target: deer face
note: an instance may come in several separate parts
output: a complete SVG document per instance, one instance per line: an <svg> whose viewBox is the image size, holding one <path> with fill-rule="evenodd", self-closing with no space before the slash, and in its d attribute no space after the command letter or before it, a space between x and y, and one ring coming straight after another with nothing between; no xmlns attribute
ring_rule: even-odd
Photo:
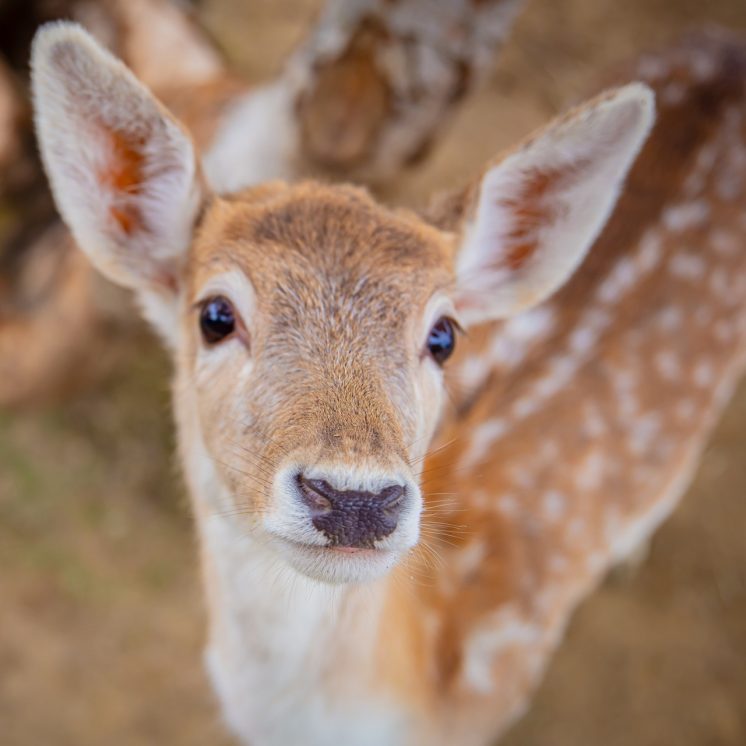
<svg viewBox="0 0 746 746"><path fill-rule="evenodd" d="M188 263L187 313L180 344L179 389L195 392L189 405L195 409L201 437L236 506L245 506L247 520L261 527L294 565L311 574L339 579L388 567L417 541L421 497L411 463L422 456L435 428L443 397L442 369L456 312L448 293L452 286L451 245L441 233L411 216L381 209L361 190L307 184L250 190L231 201L218 200L208 209Z"/></svg>
<svg viewBox="0 0 746 746"><path fill-rule="evenodd" d="M226 198L212 196L198 177L197 157L187 134L124 67L74 25L59 24L40 31L34 46L33 81L40 146L57 204L81 248L108 277L135 290L147 315L176 354L175 400L182 458L203 519L206 512L221 512L270 545L299 572L329 582L361 581L382 575L417 541L422 500L412 463L423 455L437 423L444 397L442 371L457 327L508 317L536 305L564 283L585 255L614 205L622 181L652 123L652 94L639 84L614 91L558 120L488 167L473 185L448 201L432 221L379 207L361 190L308 183L291 186L272 184Z"/></svg>

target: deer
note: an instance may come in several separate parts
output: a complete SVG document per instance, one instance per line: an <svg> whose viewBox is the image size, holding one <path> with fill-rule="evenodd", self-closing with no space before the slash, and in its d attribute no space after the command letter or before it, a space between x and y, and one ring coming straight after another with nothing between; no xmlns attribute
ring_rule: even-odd
<svg viewBox="0 0 746 746"><path fill-rule="evenodd" d="M274 181L222 193L210 189L191 135L126 67L75 24L61 23L40 28L32 50L32 81L38 142L57 206L78 246L101 273L130 290L174 357L173 401L180 460L191 496L208 614L205 665L229 729L246 744L489 744L524 711L578 603L599 584L610 567L630 556L673 510L691 477L708 435L743 370L746 347L746 43L722 30L703 33L641 59L612 87L565 113L486 165L476 179L419 211L383 206L363 188L315 181Z"/></svg>

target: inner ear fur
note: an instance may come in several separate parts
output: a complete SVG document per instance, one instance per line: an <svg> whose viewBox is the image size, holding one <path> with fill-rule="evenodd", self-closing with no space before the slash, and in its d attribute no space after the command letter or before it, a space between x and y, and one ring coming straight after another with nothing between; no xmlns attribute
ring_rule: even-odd
<svg viewBox="0 0 746 746"><path fill-rule="evenodd" d="M119 60L112 56L78 25L64 22L46 25L37 32L32 51L32 78L36 124L42 157L58 208L80 247L100 271L115 282L142 291L155 290L162 292L175 289L195 224L206 195L192 140L185 130Z"/></svg>
<svg viewBox="0 0 746 746"><path fill-rule="evenodd" d="M478 178L460 190L436 199L422 216L440 230L456 233L457 254L454 258L459 283L457 304L468 323L505 318L540 302L564 283L579 264L607 220L619 196L624 179L654 121L653 93L646 86L634 83L605 93L554 121L487 166Z"/></svg>

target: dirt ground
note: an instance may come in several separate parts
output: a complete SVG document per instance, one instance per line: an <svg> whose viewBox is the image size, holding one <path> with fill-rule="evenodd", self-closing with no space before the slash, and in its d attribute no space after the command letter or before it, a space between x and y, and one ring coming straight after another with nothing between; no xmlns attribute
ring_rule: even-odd
<svg viewBox="0 0 746 746"><path fill-rule="evenodd" d="M169 410L167 361L147 332L140 329L110 341L119 350L116 370L94 388L55 407L27 414L0 414L0 742L1 746L174 744L179 746L228 744L201 666L203 614L188 507L175 464ZM525 746L746 744L746 456L746 386L742 386L719 428L684 503L655 538L649 558L633 577L615 577L582 606L527 716L508 735L503 743ZM388 199L404 203L461 181L483 161L584 92L603 68L660 44L688 28L712 21L746 30L745 0L531 0L484 90L469 102L427 167L402 179ZM258 80L274 71L310 22L318 2L295 0L203 0L201 13L218 40L246 74Z"/></svg>

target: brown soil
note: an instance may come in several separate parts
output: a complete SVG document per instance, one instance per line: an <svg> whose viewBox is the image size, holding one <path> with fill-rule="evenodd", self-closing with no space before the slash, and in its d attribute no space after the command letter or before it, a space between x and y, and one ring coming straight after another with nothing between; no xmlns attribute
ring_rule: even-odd
<svg viewBox="0 0 746 746"><path fill-rule="evenodd" d="M121 348L122 365L116 374L72 402L31 414L0 416L0 741L5 746L37 745L228 744L200 664L203 616L188 509L174 462L166 361L146 332L108 343ZM507 735L506 744L685 746L746 743L746 464L742 445L746 432L746 385L735 398L706 455L697 479L679 510L654 539L650 557L634 577L610 580L578 613L529 714ZM459 182L495 153L589 88L601 69L671 39L681 31L711 20L746 31L746 4L741 0L564 0L533 0L483 91L469 101L440 148L424 169L405 177L388 198L403 203ZM203 0L203 17L239 66L254 79L271 73L308 26L318 2L295 0Z"/></svg>

